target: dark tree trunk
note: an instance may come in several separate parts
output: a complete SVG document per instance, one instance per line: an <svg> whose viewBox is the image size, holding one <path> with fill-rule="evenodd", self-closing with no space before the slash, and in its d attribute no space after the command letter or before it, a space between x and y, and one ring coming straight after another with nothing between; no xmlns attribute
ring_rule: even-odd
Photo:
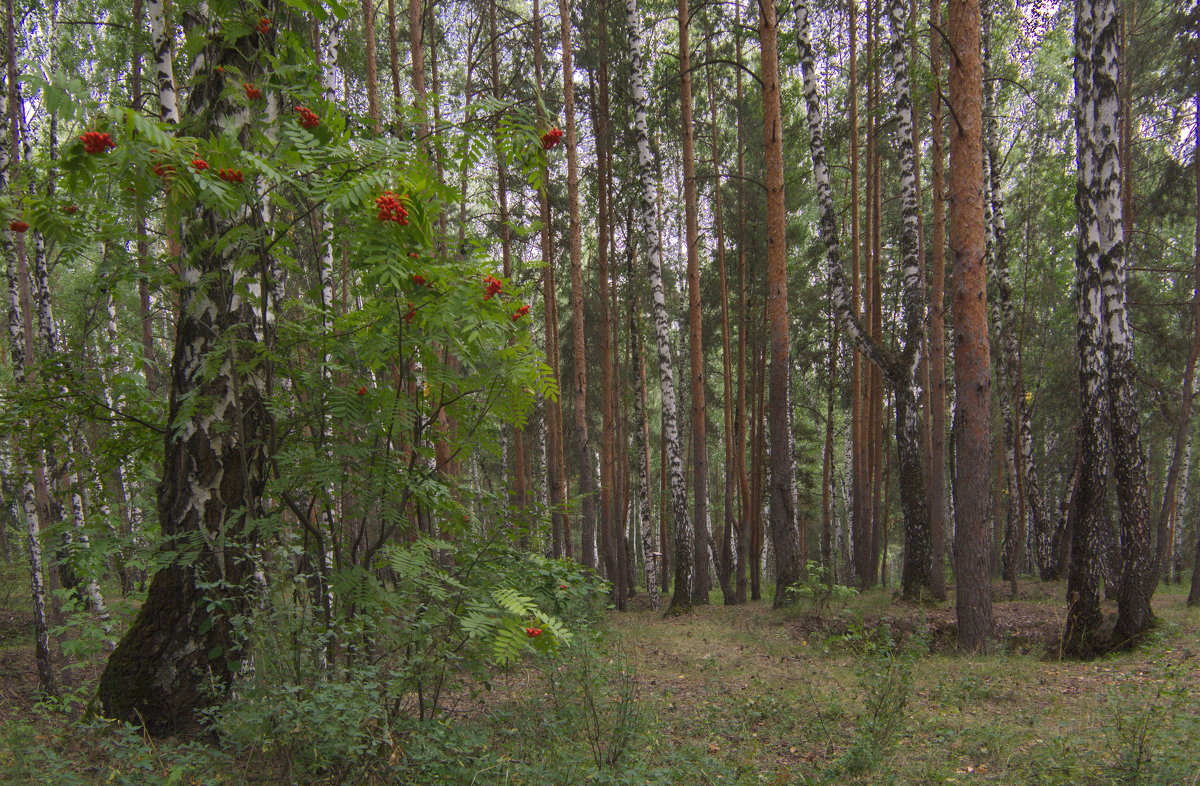
<svg viewBox="0 0 1200 786"><path fill-rule="evenodd" d="M688 0L679 0L678 7L682 143L688 295L688 334L692 438L693 552L694 571L692 600L693 604L707 604L709 585L707 480L708 468L707 435L707 415L698 244L699 240L693 123L693 105L689 29L690 16Z"/></svg>
<svg viewBox="0 0 1200 786"><path fill-rule="evenodd" d="M942 53L941 12L942 0L930 0L930 65L935 94L931 102L931 181L933 221L930 253L931 263L931 280L928 317L930 438L928 500L932 565L931 594L937 600L945 599L945 542L946 486L945 425L946 401L944 336L945 332L944 298L946 237L945 230L944 171L945 164L941 84Z"/></svg>
<svg viewBox="0 0 1200 786"><path fill-rule="evenodd" d="M793 488L792 431L789 398L790 342L787 301L786 240L786 217L784 195L783 145L778 58L778 25L774 3L767 2L760 5L759 28L761 52L761 80L763 84L764 146L767 198L767 295L766 322L770 336L769 396L768 420L770 435L770 527L776 567L774 605L779 606L786 602L789 588L800 579L801 570Z"/></svg>

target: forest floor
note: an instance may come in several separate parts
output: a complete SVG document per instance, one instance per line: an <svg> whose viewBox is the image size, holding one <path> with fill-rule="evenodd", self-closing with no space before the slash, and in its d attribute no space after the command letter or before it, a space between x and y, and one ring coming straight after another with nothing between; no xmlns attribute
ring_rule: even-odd
<svg viewBox="0 0 1200 786"><path fill-rule="evenodd" d="M965 656L953 652L953 605L910 606L879 590L817 608L811 603L774 611L767 600L726 608L717 598L687 617L665 618L636 599L630 612L607 612L598 637L558 659L531 659L497 674L491 690L453 702L450 715L474 733L481 763L476 774L420 782L544 784L1033 783L1200 783L1200 611L1184 607L1186 588L1163 587L1154 598L1161 625L1139 649L1089 662L1061 660L1055 649L1065 607L1060 584L1022 583L1015 601L1006 586L996 585L997 645L987 656ZM279 769L261 756L225 755L219 769L205 764L207 741L152 743L136 734L72 725L81 705L35 706L33 661L22 614L0 611L0 783L359 783L355 780L280 780ZM22 763L36 749L40 766L71 774L70 779L29 780ZM77 675L81 699L97 676L90 667Z"/></svg>
<svg viewBox="0 0 1200 786"><path fill-rule="evenodd" d="M765 601L726 608L717 599L688 616L669 619L646 608L608 615L605 654L632 683L624 689L640 710L641 735L618 741L621 720L598 710L588 746L615 760L612 771L640 762L664 767L646 772L675 783L1171 783L1200 783L1200 611L1185 608L1186 587L1161 588L1153 601L1162 624L1140 649L1089 662L1059 659L1057 649L1065 608L1062 585L1023 581L1014 601L1006 585L996 584L994 609L998 642L991 654L969 657L953 652L953 603L926 607L900 604L882 590L858 596L818 613L810 604L776 611ZM617 746L633 747L617 758Z"/></svg>

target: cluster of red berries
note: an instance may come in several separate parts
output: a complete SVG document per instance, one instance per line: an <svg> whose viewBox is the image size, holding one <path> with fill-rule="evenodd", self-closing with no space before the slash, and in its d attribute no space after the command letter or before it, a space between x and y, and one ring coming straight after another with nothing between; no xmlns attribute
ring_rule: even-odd
<svg viewBox="0 0 1200 786"><path fill-rule="evenodd" d="M107 150L116 148L116 144L112 140L108 133L91 131L83 133L79 138L88 154L98 154L106 152Z"/></svg>
<svg viewBox="0 0 1200 786"><path fill-rule="evenodd" d="M530 638L534 638L541 635L544 631L540 628L534 627L526 627L524 630Z"/></svg>
<svg viewBox="0 0 1200 786"><path fill-rule="evenodd" d="M257 31L261 34L265 34L269 31L270 27L270 22L267 18L263 17L258 22L256 26Z"/></svg>
<svg viewBox="0 0 1200 786"><path fill-rule="evenodd" d="M246 95L249 100L257 100L263 98L261 93L252 83L243 83L242 85Z"/></svg>
<svg viewBox="0 0 1200 786"><path fill-rule="evenodd" d="M413 284L419 286L423 286L427 285L427 281L422 275L418 274L412 274L412 280Z"/></svg>
<svg viewBox="0 0 1200 786"><path fill-rule="evenodd" d="M522 305L516 310L512 316L512 320L515 322L525 315L530 311L530 305Z"/></svg>
<svg viewBox="0 0 1200 786"><path fill-rule="evenodd" d="M244 183L244 175L241 169L227 168L218 170L218 177L223 180L233 183Z"/></svg>
<svg viewBox="0 0 1200 786"><path fill-rule="evenodd" d="M319 117L313 112L307 108L302 106L295 106L294 110L299 116L299 122L301 126L307 129L315 128L320 122Z"/></svg>
<svg viewBox="0 0 1200 786"><path fill-rule="evenodd" d="M541 140L544 149L548 150L556 146L561 140L564 132L557 127L553 127L552 129L542 135Z"/></svg>
<svg viewBox="0 0 1200 786"><path fill-rule="evenodd" d="M361 396L365 396L367 392L366 386L360 386L357 390L357 395Z"/></svg>
<svg viewBox="0 0 1200 786"><path fill-rule="evenodd" d="M401 203L401 198L391 191L384 191L376 200L376 204L379 209L377 217L380 222L392 221L401 225L408 225L408 213Z"/></svg>
<svg viewBox="0 0 1200 786"><path fill-rule="evenodd" d="M411 323L416 315L416 309L414 304L410 301L406 304L408 305L408 310L403 317L406 323Z"/></svg>
<svg viewBox="0 0 1200 786"><path fill-rule="evenodd" d="M17 219L11 222L9 226L10 230L17 233L23 233L29 229L29 224L23 220Z"/></svg>
<svg viewBox="0 0 1200 786"><path fill-rule="evenodd" d="M198 171L202 171L208 169L210 166L206 161L196 156L191 162L194 168Z"/></svg>
<svg viewBox="0 0 1200 786"><path fill-rule="evenodd" d="M502 283L497 279L489 275L484 278L485 290L484 301L490 300L490 299L502 290Z"/></svg>
<svg viewBox="0 0 1200 786"><path fill-rule="evenodd" d="M174 174L175 174L175 168L171 165L160 163L154 166L153 170L155 174L161 178L166 178Z"/></svg>

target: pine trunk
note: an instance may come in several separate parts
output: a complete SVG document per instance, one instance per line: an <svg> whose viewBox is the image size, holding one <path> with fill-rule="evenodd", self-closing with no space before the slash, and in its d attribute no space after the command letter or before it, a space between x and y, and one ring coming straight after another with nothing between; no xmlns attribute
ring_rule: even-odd
<svg viewBox="0 0 1200 786"><path fill-rule="evenodd" d="M544 401L547 426L547 482L552 513L552 550L555 556L573 557L573 549L569 518L566 509L566 476L561 399L557 395ZM562 390L560 367L556 284L554 276L551 214L548 195L543 189L539 194L540 242L543 271L543 292L547 364L558 389ZM532 8L535 82L539 85L543 83L542 19L538 0L534 0ZM548 170L543 166L542 175L543 182L549 182Z"/></svg>
<svg viewBox="0 0 1200 786"><path fill-rule="evenodd" d="M689 27L690 16L688 0L678 0L681 123L688 303L688 333L692 438L693 552L694 571L692 603L707 604L709 584L707 482L708 468L706 426L707 415L698 244L698 215L693 124L693 106Z"/></svg>
<svg viewBox="0 0 1200 786"><path fill-rule="evenodd" d="M776 581L773 603L777 607L787 603L789 588L799 580L801 573L799 542L794 509L791 411L789 401L790 335L788 318L783 146L778 51L778 25L774 3L765 3L760 6L759 29L761 53L760 76L763 88L764 168L766 173L767 285L766 321L770 344L768 423L770 434L770 531L775 559Z"/></svg>
<svg viewBox="0 0 1200 786"><path fill-rule="evenodd" d="M953 258L956 409L954 480L955 532L954 554L959 647L970 652L985 649L993 631L988 560L990 549L988 494L990 467L990 359L987 329L982 121L982 75L980 57L980 10L978 0L949 0L948 24L950 49L957 55L951 59L949 74L951 125L949 186L950 192L950 245Z"/></svg>
<svg viewBox="0 0 1200 786"><path fill-rule="evenodd" d="M720 169L719 130L714 74L714 69L711 65L707 70L707 89L710 113L711 145L711 158L714 175L713 192L713 228L717 243L717 260L720 285L720 302L722 333L722 401L724 454L726 464L723 489L723 509L724 517L719 561L717 565L724 603L730 606L738 602L732 583L733 535L738 526L734 516L734 507L737 494L737 480L733 426L734 397L730 332L729 295ZM712 62L714 58L711 39L706 48L706 59ZM739 531L739 541L745 534Z"/></svg>
<svg viewBox="0 0 1200 786"><path fill-rule="evenodd" d="M604 544L606 572L613 584L613 600L618 609L623 609L631 588L626 586L624 527L618 525L623 509L616 469L615 455L617 438L616 397L614 372L615 336L612 314L615 309L615 288L610 281L610 257L613 223L610 197L612 176L609 132L608 55L608 3L604 0L599 5L599 39L598 90L593 91L593 116L597 151L598 247L597 251L600 330L598 345L601 370L601 412L602 422L600 454L599 524L601 539Z"/></svg>
<svg viewBox="0 0 1200 786"><path fill-rule="evenodd" d="M559 7L562 53L568 199L568 246L571 275L572 342L574 371L573 388L573 407L582 513L580 528L582 564L596 569L596 520L595 469L587 419L587 360L584 319L581 235L579 209L579 176L575 111L570 7L567 0L559 0Z"/></svg>
<svg viewBox="0 0 1200 786"><path fill-rule="evenodd" d="M946 595L945 577L946 469L945 442L946 437L945 333L944 297L946 240L944 186L945 163L941 82L942 56L941 8L943 0L930 0L930 65L934 92L931 102L931 184L932 198L931 279L928 317L930 438L928 500L932 565L930 593L935 600L944 600Z"/></svg>

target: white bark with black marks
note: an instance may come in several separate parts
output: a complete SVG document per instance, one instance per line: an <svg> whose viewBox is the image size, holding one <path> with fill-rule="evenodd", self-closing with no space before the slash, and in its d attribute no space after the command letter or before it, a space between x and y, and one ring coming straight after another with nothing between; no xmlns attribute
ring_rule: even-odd
<svg viewBox="0 0 1200 786"><path fill-rule="evenodd" d="M165 11L165 0L147 0L147 8L155 57L154 72L158 90L161 120L172 125L178 124L180 119L173 63L173 30L168 28Z"/></svg>
<svg viewBox="0 0 1200 786"><path fill-rule="evenodd" d="M918 597L930 590L932 562L928 512L923 476L923 449L918 375L925 324L925 293L919 258L919 214L912 129L913 115L904 45L908 13L902 0L889 0L888 11L892 27L891 51L896 95L896 138L900 152L902 213L901 272L904 337L898 356L877 345L853 314L841 265L838 225L824 143L807 4L799 1L795 5L800 59L820 217L820 233L826 248L826 266L831 283L834 309L851 342L881 369L896 398L896 427L901 496L905 525L905 557L902 581L905 597Z"/></svg>
<svg viewBox="0 0 1200 786"><path fill-rule="evenodd" d="M692 545L681 450L679 442L677 404L669 324L662 273L662 257L656 210L658 200L654 158L651 146L647 120L649 99L647 94L644 54L646 46L636 0L626 0L627 26L630 47L632 92L641 192L639 209L644 243L646 247L658 359L662 407L662 431L667 453L668 473L676 559L675 586L669 611L673 613L687 612L691 609Z"/></svg>

